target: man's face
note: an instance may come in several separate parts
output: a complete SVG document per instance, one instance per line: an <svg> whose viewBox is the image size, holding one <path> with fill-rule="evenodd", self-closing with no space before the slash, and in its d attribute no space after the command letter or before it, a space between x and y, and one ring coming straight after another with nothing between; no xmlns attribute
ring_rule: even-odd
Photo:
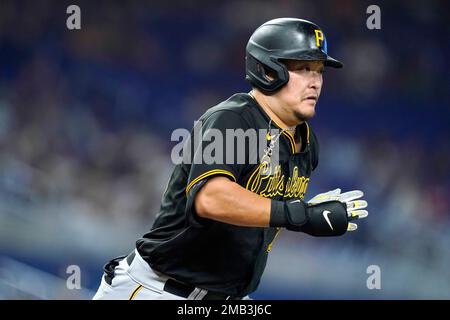
<svg viewBox="0 0 450 320"><path fill-rule="evenodd" d="M277 98L281 107L286 115L296 122L308 120L315 115L315 107L321 92L323 77L324 65L322 61L305 61L287 60L284 62L287 67L289 74L289 79L288 83L272 96Z"/></svg>

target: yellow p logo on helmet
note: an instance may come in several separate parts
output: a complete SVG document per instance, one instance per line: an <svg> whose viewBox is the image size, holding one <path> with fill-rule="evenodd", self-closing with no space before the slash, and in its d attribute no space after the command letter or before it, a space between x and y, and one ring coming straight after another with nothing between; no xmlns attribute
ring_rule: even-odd
<svg viewBox="0 0 450 320"><path fill-rule="evenodd" d="M322 41L323 43L324 37L324 36L321 30L317 29L313 30L315 31L316 43L317 47L320 47L321 46L321 42L319 41Z"/></svg>

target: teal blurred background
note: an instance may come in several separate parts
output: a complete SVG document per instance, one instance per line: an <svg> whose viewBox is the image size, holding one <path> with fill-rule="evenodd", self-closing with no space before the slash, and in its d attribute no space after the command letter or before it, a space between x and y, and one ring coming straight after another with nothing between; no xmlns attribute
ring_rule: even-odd
<svg viewBox="0 0 450 320"><path fill-rule="evenodd" d="M245 44L254 29L267 20L279 17L300 17L316 22L327 33L329 54L345 63L343 70L327 70L316 116L311 122L321 144L320 164L311 180L306 198L334 188L363 190L369 203L369 217L360 224L357 232L338 238L324 239L283 231L275 242L259 289L251 297L258 299L450 299L450 182L449 5L448 1L378 1L381 11L381 30L368 30L366 9L372 2L351 0L339 1L165 1L21 1L1 0L0 5L0 299L90 299L99 285L103 264L111 258L130 252L136 239L151 227L172 168L170 134L176 128L188 128L208 108L237 92L246 92L251 89L244 79ZM81 7L81 30L68 31L66 9L71 3ZM369 290L366 285L369 265L378 265L381 271L381 290ZM69 290L66 285L69 265L80 266L82 289Z"/></svg>

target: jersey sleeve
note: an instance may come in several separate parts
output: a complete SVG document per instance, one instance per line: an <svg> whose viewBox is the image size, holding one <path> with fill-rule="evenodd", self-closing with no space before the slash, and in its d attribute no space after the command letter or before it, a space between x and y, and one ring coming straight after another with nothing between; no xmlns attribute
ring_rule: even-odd
<svg viewBox="0 0 450 320"><path fill-rule="evenodd" d="M196 195L203 185L210 179L217 176L222 176L226 177L232 181L238 182L248 159L248 144L240 145L235 138L241 136L240 130L245 131L250 128L237 112L226 110L222 110L215 112L205 119L202 119L195 124L190 136L191 144L191 162L188 173L188 179L186 189L187 200L186 211L188 223L195 226L204 225L207 219L203 219L198 216L195 211L194 201Z"/></svg>

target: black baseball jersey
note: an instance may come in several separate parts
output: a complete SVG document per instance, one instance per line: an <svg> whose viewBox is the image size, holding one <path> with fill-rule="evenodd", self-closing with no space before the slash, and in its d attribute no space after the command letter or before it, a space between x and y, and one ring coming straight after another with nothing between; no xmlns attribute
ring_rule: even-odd
<svg viewBox="0 0 450 320"><path fill-rule="evenodd" d="M203 135L199 144L192 143L196 138L190 139L191 147L185 149L193 154L185 159L192 160L176 165L163 196L160 210L151 230L136 242L136 246L140 254L152 268L178 280L205 289L230 295L242 297L256 290L265 267L268 255L279 228L242 227L199 217L195 212L194 201L195 196L208 179L217 176L225 176L245 188L264 197L280 200L285 199L302 199L306 191L310 175L318 164L318 146L316 138L306 122L296 127L295 134L285 131L281 133L281 128L269 118L265 112L249 94L239 93L207 111L196 124L202 126L202 133L212 129L223 134L223 141L230 130L258 130L268 134L258 135L257 144L267 147L271 141L277 140L279 147L279 161L270 170L270 174L263 174L267 164L259 155L260 150L248 141L244 146L236 144L233 149L225 148L215 150L224 153L224 161L209 161L200 157L217 139L207 138ZM279 137L270 135L269 123L272 130L278 129ZM296 141L301 141L301 150L296 150ZM234 154L226 162L226 157L232 150ZM190 135L195 135L195 125ZM258 156L256 162L254 156L256 151Z"/></svg>

